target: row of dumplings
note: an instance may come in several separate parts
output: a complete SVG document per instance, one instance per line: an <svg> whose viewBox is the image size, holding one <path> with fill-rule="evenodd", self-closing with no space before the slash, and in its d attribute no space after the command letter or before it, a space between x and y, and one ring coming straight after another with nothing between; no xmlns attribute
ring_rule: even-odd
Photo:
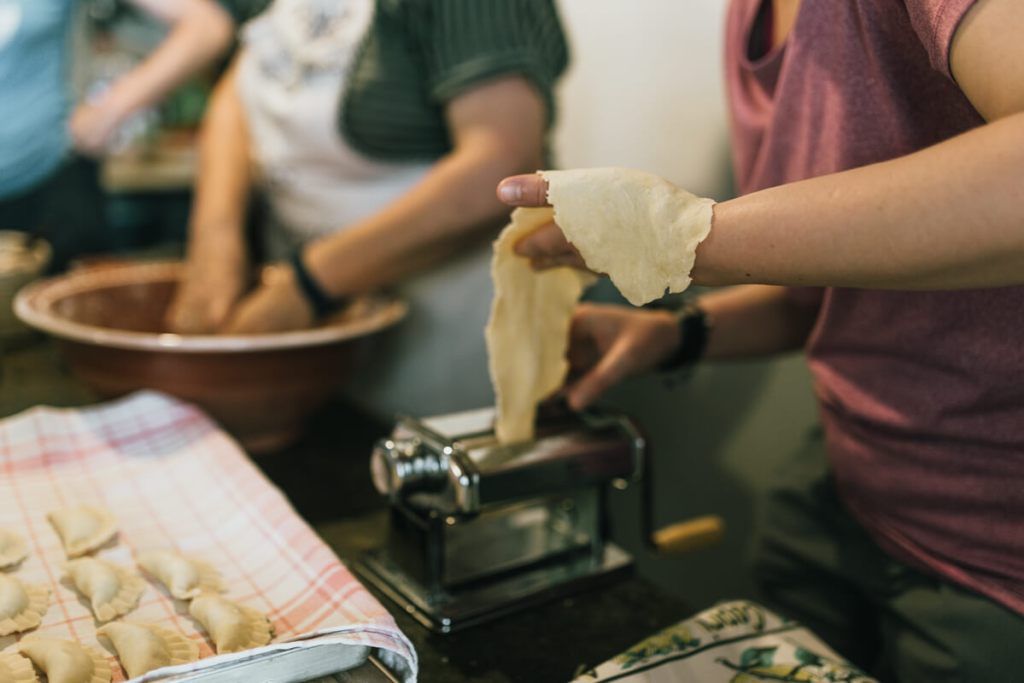
<svg viewBox="0 0 1024 683"><path fill-rule="evenodd" d="M105 544L117 534L116 520L104 508L80 506L50 513L47 518L54 527L69 559L66 575L68 582L87 599L98 623L110 622L97 629L97 635L108 638L130 679L157 668L196 661L199 655L199 645L185 636L158 625L111 620L123 616L137 607L146 585L141 577L111 562L93 557L81 557ZM189 613L208 633L218 653L236 652L267 644L272 639L272 627L263 613L223 598L221 577L214 567L172 551L158 550L138 554L135 559L140 568L158 580L177 599L190 600ZM107 658L95 650L75 642L32 635L21 639L16 652L0 653L0 683L26 683L38 681L33 664L47 675L49 683L110 683L112 672ZM49 588L30 584L0 573L0 636L38 627L49 606ZM0 528L0 570L16 566L29 555L24 539L12 531Z"/></svg>

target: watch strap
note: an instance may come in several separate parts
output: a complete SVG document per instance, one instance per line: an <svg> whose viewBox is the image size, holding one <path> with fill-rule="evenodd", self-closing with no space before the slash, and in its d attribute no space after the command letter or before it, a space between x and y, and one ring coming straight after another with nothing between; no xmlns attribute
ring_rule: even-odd
<svg viewBox="0 0 1024 683"><path fill-rule="evenodd" d="M680 343L674 353L659 366L659 370L663 372L669 372L692 367L702 358L705 352L711 327L709 318L704 310L696 302L688 301L676 312L680 333Z"/></svg>
<svg viewBox="0 0 1024 683"><path fill-rule="evenodd" d="M322 318L339 309L348 301L346 297L331 297L313 276L306 267L303 255L303 247L294 250L289 261L298 285L304 296L310 304L317 318Z"/></svg>

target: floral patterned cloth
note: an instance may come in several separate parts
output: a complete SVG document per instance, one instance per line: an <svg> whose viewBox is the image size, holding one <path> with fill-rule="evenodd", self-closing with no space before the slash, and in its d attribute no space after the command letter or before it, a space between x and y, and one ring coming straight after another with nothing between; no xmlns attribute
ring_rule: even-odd
<svg viewBox="0 0 1024 683"><path fill-rule="evenodd" d="M618 681L624 683L682 683L688 681L707 683L755 683L763 681L813 683L877 683L874 679L847 662L807 629L795 622L787 620L753 602L735 601L719 604L650 637L575 679L572 683L589 683Z"/></svg>

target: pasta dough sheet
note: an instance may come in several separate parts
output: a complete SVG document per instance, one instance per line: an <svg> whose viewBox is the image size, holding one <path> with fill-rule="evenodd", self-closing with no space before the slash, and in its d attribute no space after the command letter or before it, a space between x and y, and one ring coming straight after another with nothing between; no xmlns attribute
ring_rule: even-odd
<svg viewBox="0 0 1024 683"><path fill-rule="evenodd" d="M663 296L666 292L677 293L689 287L697 247L707 236L711 229L714 201L691 194L650 173L620 168L595 168L579 170L540 172L549 184L548 199L554 208L557 222L568 240L575 246L590 269L607 275L630 303L638 306Z"/></svg>
<svg viewBox="0 0 1024 683"><path fill-rule="evenodd" d="M523 237L552 220L554 213L550 208L519 208L513 212L511 222L495 241L492 269L495 291L490 316L485 333L489 358L489 368L495 391L497 408L496 435L500 444L532 440L537 404L560 387L568 370L566 356L572 312L584 289L595 281L595 275L570 268L555 268L540 272L533 271L528 260L515 254L514 246Z"/></svg>
<svg viewBox="0 0 1024 683"><path fill-rule="evenodd" d="M533 272L527 259L514 255L514 244L555 217L567 239L577 248L590 270L606 274L632 304L641 305L671 292L681 292L689 286L697 247L710 234L714 200L697 197L652 174L620 168L597 168L580 170L539 172L549 183L548 199L553 208L517 209L495 244L492 271L496 291L486 332L490 371L497 402L496 437L501 444L533 439L536 404L560 388L569 367L566 358L572 313L583 290L595 280L593 275L567 268Z"/></svg>

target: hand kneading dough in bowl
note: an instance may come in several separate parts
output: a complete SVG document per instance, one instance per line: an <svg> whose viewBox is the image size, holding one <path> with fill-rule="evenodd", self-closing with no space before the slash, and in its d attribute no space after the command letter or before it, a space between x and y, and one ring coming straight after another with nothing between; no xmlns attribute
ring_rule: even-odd
<svg viewBox="0 0 1024 683"><path fill-rule="evenodd" d="M4 569L12 567L18 564L28 556L28 550L25 541L20 535L9 529L0 527L0 569Z"/></svg>
<svg viewBox="0 0 1024 683"><path fill-rule="evenodd" d="M38 627L49 607L50 591L46 586L22 583L19 579L0 573L0 637Z"/></svg>
<svg viewBox="0 0 1024 683"><path fill-rule="evenodd" d="M39 679L36 674L31 661L28 659L16 653L0 653L0 680L4 683L39 683Z"/></svg>
<svg viewBox="0 0 1024 683"><path fill-rule="evenodd" d="M540 174L549 182L548 199L554 208L557 223L591 270L607 274L630 303L638 306L663 296L666 292L679 293L689 286L697 248L711 230L714 200L695 196L650 173L618 168L596 168L570 171L545 171Z"/></svg>
<svg viewBox="0 0 1024 683"><path fill-rule="evenodd" d="M116 521L112 514L102 507L87 505L81 505L58 510L49 513L47 517L61 539L68 557L77 557L88 553L102 546L117 533Z"/></svg>
<svg viewBox="0 0 1024 683"><path fill-rule="evenodd" d="M272 637L272 627L266 616L257 610L234 602L213 594L204 594L195 598L189 606L189 612L203 627L209 635L218 654L237 652L268 644Z"/></svg>
<svg viewBox="0 0 1024 683"><path fill-rule="evenodd" d="M95 650L72 641L33 636L22 639L18 646L19 651L30 659L41 670L46 674L48 683L110 683L112 676L111 666L107 658Z"/></svg>
<svg viewBox="0 0 1024 683"><path fill-rule="evenodd" d="M486 333L490 371L497 402L496 436L501 444L533 439L536 404L562 386L568 367L566 357L572 313L583 290L593 282L593 276L566 267L533 272L528 260L512 252L517 241L555 217L566 238L575 246L591 270L606 274L632 304L641 305L671 292L681 292L689 286L697 247L710 233L714 200L697 197L652 174L627 169L598 168L581 170L540 172L549 184L548 199L554 208L515 209L510 223L495 242L492 269L495 293Z"/></svg>
<svg viewBox="0 0 1024 683"><path fill-rule="evenodd" d="M142 578L110 562L90 557L70 561L67 568L67 576L78 591L89 600L97 621L104 622L128 613L136 607L146 585Z"/></svg>
<svg viewBox="0 0 1024 683"><path fill-rule="evenodd" d="M495 288L490 317L485 332L489 358L489 367L497 403L496 435L500 443L513 443L533 439L536 404L560 388L568 369L566 357L570 320L577 301L584 289L595 281L596 277L589 273L565 267L536 272L532 270L529 260L515 254L513 248L519 240L551 220L554 214L550 208L519 208L512 213L511 224L503 230L494 245L492 272Z"/></svg>
<svg viewBox="0 0 1024 683"><path fill-rule="evenodd" d="M198 644L175 632L158 625L118 621L109 623L98 629L97 633L110 640L122 665L130 678L138 677L154 669L196 661L199 656L199 648Z"/></svg>

